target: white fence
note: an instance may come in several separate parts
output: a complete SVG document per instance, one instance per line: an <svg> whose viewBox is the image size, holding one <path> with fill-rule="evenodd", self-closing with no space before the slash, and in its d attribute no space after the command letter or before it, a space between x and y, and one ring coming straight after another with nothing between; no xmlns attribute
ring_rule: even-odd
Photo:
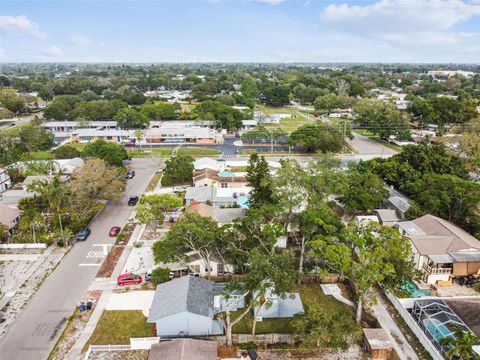
<svg viewBox="0 0 480 360"><path fill-rule="evenodd" d="M89 357L92 352L104 352L119 351L142 350L150 350L152 345L160 342L160 337L147 337L145 338L130 338L130 345L90 345L86 353L85 352L84 360L88 360Z"/></svg>
<svg viewBox="0 0 480 360"><path fill-rule="evenodd" d="M47 247L45 243L11 243L7 244L0 244L0 249L44 249Z"/></svg>
<svg viewBox="0 0 480 360"><path fill-rule="evenodd" d="M405 321L406 323L432 357L435 360L443 360L445 359L440 353L436 347L434 346L429 338L415 321L402 304L392 293L386 292L387 297Z"/></svg>
<svg viewBox="0 0 480 360"><path fill-rule="evenodd" d="M146 338L130 338L130 345L132 350L150 350L151 346L160 342L160 338L158 337L148 337Z"/></svg>

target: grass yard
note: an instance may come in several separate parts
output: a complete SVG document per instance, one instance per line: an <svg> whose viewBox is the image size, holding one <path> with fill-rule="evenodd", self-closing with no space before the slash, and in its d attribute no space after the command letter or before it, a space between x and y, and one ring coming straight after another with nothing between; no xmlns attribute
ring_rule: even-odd
<svg viewBox="0 0 480 360"><path fill-rule="evenodd" d="M289 119L281 119L279 124L266 124L265 127L270 128L280 128L284 130L289 133L296 130L300 126L306 123L308 119L313 120L314 119L313 114L290 107L282 106L284 107L270 107L262 105L256 105L255 109L262 112L266 114L278 114L287 113L295 116L295 118Z"/></svg>
<svg viewBox="0 0 480 360"><path fill-rule="evenodd" d="M379 140L377 140L375 141L393 150L398 152L402 152L402 147L393 143L391 143L387 141Z"/></svg>
<svg viewBox="0 0 480 360"><path fill-rule="evenodd" d="M182 148L178 149L177 154L182 155L200 156L211 155L216 155L220 154L220 151L215 149L206 148L188 147L180 147Z"/></svg>
<svg viewBox="0 0 480 360"><path fill-rule="evenodd" d="M149 157L153 155L158 156L170 156L173 150L173 148L169 147L153 148L149 148L147 144L145 147L141 148L131 148L127 150L129 154L132 158L135 157L140 158L145 157Z"/></svg>
<svg viewBox="0 0 480 360"><path fill-rule="evenodd" d="M373 139L379 139L379 136L375 133L367 130L361 129L355 129L351 131L353 132L364 136L366 136Z"/></svg>
<svg viewBox="0 0 480 360"><path fill-rule="evenodd" d="M156 336L155 325L147 323L147 319L140 310L114 310L110 311L104 311L92 335L86 344L84 350L88 349L88 345L122 344L130 344L130 337L152 337Z"/></svg>
<svg viewBox="0 0 480 360"><path fill-rule="evenodd" d="M145 191L145 192L149 192L153 191L156 187L161 178L162 174L162 172L155 172L150 181Z"/></svg>
<svg viewBox="0 0 480 360"><path fill-rule="evenodd" d="M319 284L304 284L300 285L296 285L292 291L300 293L305 312L308 316L308 304L313 302L321 304L326 310L333 310L338 309L345 312L350 312L352 316L351 321L355 323L354 314L354 309L338 301L330 296L326 296L321 289ZM261 322L257 322L256 331L257 334L275 333L292 333L293 331L291 324L292 318L279 318L277 319L265 319ZM233 333L240 333L247 334L251 333L253 321L253 316L251 312L233 327ZM232 316L233 319L236 316Z"/></svg>

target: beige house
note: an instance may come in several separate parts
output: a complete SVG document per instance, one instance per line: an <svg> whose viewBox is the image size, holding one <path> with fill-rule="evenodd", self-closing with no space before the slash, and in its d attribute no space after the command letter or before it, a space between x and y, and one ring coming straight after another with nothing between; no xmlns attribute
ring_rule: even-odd
<svg viewBox="0 0 480 360"><path fill-rule="evenodd" d="M480 269L480 241L454 224L448 221L432 215L426 215L411 221L407 221L398 223L399 229L401 233L409 238L412 246L413 260L417 269L422 271L424 275L424 280L428 283L434 284L438 281L447 281L454 277L459 277L479 273Z"/></svg>
<svg viewBox="0 0 480 360"><path fill-rule="evenodd" d="M234 173L223 171L220 172L207 168L200 170L195 170L193 174L193 187L214 186L222 188L241 188L247 186L247 181L245 176L241 173Z"/></svg>

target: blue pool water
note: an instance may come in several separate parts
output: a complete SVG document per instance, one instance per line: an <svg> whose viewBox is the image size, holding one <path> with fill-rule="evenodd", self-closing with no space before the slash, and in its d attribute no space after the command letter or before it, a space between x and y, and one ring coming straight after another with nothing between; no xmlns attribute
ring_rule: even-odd
<svg viewBox="0 0 480 360"><path fill-rule="evenodd" d="M404 283L406 284L401 285L401 288L409 294L413 298L425 296L429 296L433 295L431 290L423 289L419 289L418 287L415 283L411 282Z"/></svg>
<svg viewBox="0 0 480 360"><path fill-rule="evenodd" d="M437 342L440 342L440 340L450 335L450 332L448 328L444 325L439 325L440 321L436 319L425 319L424 318L423 323L428 332L435 338Z"/></svg>
<svg viewBox="0 0 480 360"><path fill-rule="evenodd" d="M218 175L221 177L234 177L235 175L235 173L234 172L226 171L223 171L218 173Z"/></svg>
<svg viewBox="0 0 480 360"><path fill-rule="evenodd" d="M249 199L246 197L238 197L236 201L237 205L238 205L243 208L248 208Z"/></svg>

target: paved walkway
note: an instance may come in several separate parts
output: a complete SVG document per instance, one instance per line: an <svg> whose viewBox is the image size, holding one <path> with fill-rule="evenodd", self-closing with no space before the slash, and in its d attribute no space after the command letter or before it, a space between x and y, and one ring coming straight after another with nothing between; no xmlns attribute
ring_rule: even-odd
<svg viewBox="0 0 480 360"><path fill-rule="evenodd" d="M343 303L352 307L354 307L355 306L353 302L346 298L342 295L341 290L337 284L320 284L321 288L325 295L330 295L332 296L339 301Z"/></svg>
<svg viewBox="0 0 480 360"><path fill-rule="evenodd" d="M401 331L388 312L385 304L380 296L377 291L377 303L371 306L374 315L377 319L381 327L386 331L389 336L394 348L398 355L401 360L418 360L418 357L415 352L408 342Z"/></svg>
<svg viewBox="0 0 480 360"><path fill-rule="evenodd" d="M0 261L36 261L41 255L42 254L0 254Z"/></svg>

